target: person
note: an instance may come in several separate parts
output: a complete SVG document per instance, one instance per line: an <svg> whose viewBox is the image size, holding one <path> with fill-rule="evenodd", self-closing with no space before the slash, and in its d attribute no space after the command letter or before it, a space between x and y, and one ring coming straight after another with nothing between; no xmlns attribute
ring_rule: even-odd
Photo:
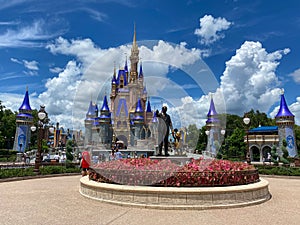
<svg viewBox="0 0 300 225"><path fill-rule="evenodd" d="M156 110L156 115L159 120L159 152L157 156L162 156L162 148L164 144L164 148L165 156L169 156L168 149L168 139L170 131L171 128L173 134L173 129L170 115L167 114L167 106L163 106L160 114L158 110Z"/></svg>
<svg viewBox="0 0 300 225"><path fill-rule="evenodd" d="M268 151L267 156L267 160L270 164L271 162L271 155Z"/></svg>
<svg viewBox="0 0 300 225"><path fill-rule="evenodd" d="M123 158L123 154L120 152L118 148L116 148L115 156L116 160L121 159Z"/></svg>
<svg viewBox="0 0 300 225"><path fill-rule="evenodd" d="M56 153L53 158L55 160L57 161L55 162L59 162L60 157L58 153L56 151Z"/></svg>
<svg viewBox="0 0 300 225"><path fill-rule="evenodd" d="M82 176L88 175L88 173L90 166L91 162L91 158L89 153L88 151L84 151L83 153L82 151L82 157L80 162L80 166L82 169Z"/></svg>
<svg viewBox="0 0 300 225"><path fill-rule="evenodd" d="M109 160L111 161L116 159L115 152L114 148L113 148L110 155L109 156Z"/></svg>

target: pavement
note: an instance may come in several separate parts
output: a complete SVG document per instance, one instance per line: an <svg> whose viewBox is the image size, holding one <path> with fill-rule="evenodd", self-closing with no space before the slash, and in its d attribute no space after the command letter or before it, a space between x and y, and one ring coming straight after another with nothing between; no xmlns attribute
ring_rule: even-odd
<svg viewBox="0 0 300 225"><path fill-rule="evenodd" d="M160 224L167 225L200 225L228 225L240 224L247 225L263 224L266 225L286 224L293 225L300 224L300 178L293 179L286 177L269 177L263 176L270 184L269 189L273 197L267 202L257 205L238 208L203 210L166 210L148 209L118 206L101 202L83 197L79 192L79 180L81 176L77 175L75 176L66 176L25 180L10 182L0 182L0 224L3 225L66 225L70 224L75 225L152 225Z"/></svg>

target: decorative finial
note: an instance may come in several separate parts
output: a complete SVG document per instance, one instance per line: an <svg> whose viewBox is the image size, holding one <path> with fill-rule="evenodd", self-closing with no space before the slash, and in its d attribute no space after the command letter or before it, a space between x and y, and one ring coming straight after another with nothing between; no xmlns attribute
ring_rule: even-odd
<svg viewBox="0 0 300 225"><path fill-rule="evenodd" d="M26 92L28 92L28 84L26 87Z"/></svg>
<svg viewBox="0 0 300 225"><path fill-rule="evenodd" d="M284 95L284 89L283 87L280 91L280 94L283 95Z"/></svg>

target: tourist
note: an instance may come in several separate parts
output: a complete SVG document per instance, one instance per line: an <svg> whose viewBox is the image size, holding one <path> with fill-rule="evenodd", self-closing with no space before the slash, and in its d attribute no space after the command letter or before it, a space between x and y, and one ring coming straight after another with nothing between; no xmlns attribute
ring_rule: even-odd
<svg viewBox="0 0 300 225"><path fill-rule="evenodd" d="M122 159L123 158L123 154L120 152L118 148L117 148L115 153L115 157L118 161L118 159Z"/></svg>
<svg viewBox="0 0 300 225"><path fill-rule="evenodd" d="M162 108L162 112L160 114L158 110L156 111L156 115L159 121L159 152L157 156L162 156L162 148L164 144L164 148L165 156L169 156L168 149L168 139L170 130L171 128L173 134L173 129L172 125L171 118L167 113L167 106L163 106Z"/></svg>
<svg viewBox="0 0 300 225"><path fill-rule="evenodd" d="M83 153L82 151L82 157L80 162L80 166L82 169L82 176L88 175L89 170L91 162L91 160L90 155L88 151L84 151Z"/></svg>
<svg viewBox="0 0 300 225"><path fill-rule="evenodd" d="M267 160L270 164L271 162L271 155L268 151L267 156Z"/></svg>
<svg viewBox="0 0 300 225"><path fill-rule="evenodd" d="M56 153L53 158L56 162L59 162L60 157L57 152Z"/></svg>
<svg viewBox="0 0 300 225"><path fill-rule="evenodd" d="M111 161L116 159L115 152L115 151L116 150L112 149L111 154L109 156L109 160Z"/></svg>

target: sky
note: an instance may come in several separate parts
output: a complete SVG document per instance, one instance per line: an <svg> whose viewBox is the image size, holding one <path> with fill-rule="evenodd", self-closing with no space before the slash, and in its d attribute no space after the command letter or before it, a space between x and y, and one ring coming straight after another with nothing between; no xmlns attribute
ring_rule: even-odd
<svg viewBox="0 0 300 225"><path fill-rule="evenodd" d="M291 0L282 1L260 0L198 0L180 1L166 0L162 1L130 0L74 0L54 1L16 0L4 1L0 0L0 101L8 108L16 112L21 105L27 86L30 96L30 101L32 109L39 109L39 105L45 105L51 121L72 129L84 129L84 120L90 101L96 102L101 107L104 96L110 94L110 84L114 69L123 67L126 59L129 58L135 28L145 80L146 87L153 110L160 109L162 104L168 105L173 122L177 127L195 124L200 128L205 125L211 97L213 98L217 112L235 114L241 116L252 109L265 113L272 119L277 114L282 88L290 110L295 116L296 124L300 125L300 94L297 90L300 86L300 17L299 12L300 2Z"/></svg>

